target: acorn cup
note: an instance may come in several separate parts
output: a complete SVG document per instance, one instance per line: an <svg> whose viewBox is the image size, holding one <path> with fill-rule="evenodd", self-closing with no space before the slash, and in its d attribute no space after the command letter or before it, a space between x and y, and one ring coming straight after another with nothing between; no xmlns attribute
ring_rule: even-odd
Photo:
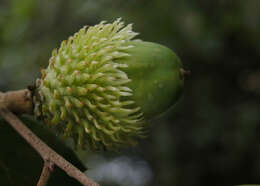
<svg viewBox="0 0 260 186"><path fill-rule="evenodd" d="M103 22L97 25L83 28L67 40L63 42L58 50L53 50L47 69L42 70L42 76L37 85L37 93L35 97L35 114L40 117L44 118L45 122L51 126L53 126L65 137L72 137L76 145L82 148L87 147L94 150L106 149L113 150L117 150L121 147L132 145L136 145L139 138L146 136L146 132L149 125L149 120L160 114L176 103L182 93L184 80L183 76L181 63L178 57L169 49L159 44L132 39L138 34L132 31L132 25L124 26L120 19L118 19L110 25Z"/></svg>

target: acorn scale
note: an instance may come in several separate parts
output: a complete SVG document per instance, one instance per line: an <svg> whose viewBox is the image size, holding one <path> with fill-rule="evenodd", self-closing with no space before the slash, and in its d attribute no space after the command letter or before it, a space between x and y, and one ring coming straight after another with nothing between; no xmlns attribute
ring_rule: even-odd
<svg viewBox="0 0 260 186"><path fill-rule="evenodd" d="M70 137L74 139L75 145L83 148L87 147L93 150L107 149L112 150L116 150L122 147L132 145L136 145L139 139L145 137L147 129L149 125L149 120L160 114L176 103L182 93L183 87L183 75L180 70L182 66L178 57L169 49L159 44L132 39L138 34L132 31L132 24L125 26L122 20L118 19L111 24L103 22L97 25L83 28L76 33L66 41L63 41L59 49L53 50L48 67L42 71L42 76L37 85L37 96L35 96L35 114L44 119L47 124L56 128L65 138Z"/></svg>

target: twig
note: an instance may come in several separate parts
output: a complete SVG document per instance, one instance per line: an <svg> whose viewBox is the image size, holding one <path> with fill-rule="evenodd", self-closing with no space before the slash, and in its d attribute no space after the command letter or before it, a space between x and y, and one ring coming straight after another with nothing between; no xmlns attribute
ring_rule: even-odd
<svg viewBox="0 0 260 186"><path fill-rule="evenodd" d="M89 178L83 173L69 162L66 160L47 145L32 132L29 128L24 125L20 119L6 108L5 107L1 102L1 95L0 97L0 115L7 121L8 121L11 126L29 143L40 155L43 159L44 161L48 160L52 162L62 169L70 176L74 178L84 185L85 186L100 186Z"/></svg>
<svg viewBox="0 0 260 186"><path fill-rule="evenodd" d="M31 91L27 89L22 89L24 90L13 91L9 91L4 93L0 92L0 107L2 108L6 108L12 112L16 114L25 114L23 113L32 114L33 112L33 100Z"/></svg>
<svg viewBox="0 0 260 186"><path fill-rule="evenodd" d="M37 184L37 186L46 186L50 177L51 174L53 170L54 166L53 162L47 160L43 162L45 163L44 164L40 178Z"/></svg>

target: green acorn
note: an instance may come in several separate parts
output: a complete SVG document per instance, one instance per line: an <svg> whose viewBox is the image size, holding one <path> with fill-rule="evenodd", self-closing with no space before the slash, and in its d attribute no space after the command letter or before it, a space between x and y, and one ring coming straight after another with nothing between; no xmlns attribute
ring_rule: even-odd
<svg viewBox="0 0 260 186"><path fill-rule="evenodd" d="M176 103L182 92L183 86L183 75L181 71L181 63L177 56L169 49L161 45L132 39L138 34L132 31L132 25L125 26L119 19L111 24L106 24L102 22L98 25L87 28L85 27L71 37L67 41L63 41L59 49L53 51L52 56L49 61L49 65L46 69L42 71L42 77L38 84L37 91L39 96L35 98L35 113L39 116L43 117L50 126L55 126L56 129L66 137L72 137L78 146L83 147L88 147L96 150L104 148L109 149L118 149L119 147L136 144L138 139L144 137L148 125L148 121Z"/></svg>

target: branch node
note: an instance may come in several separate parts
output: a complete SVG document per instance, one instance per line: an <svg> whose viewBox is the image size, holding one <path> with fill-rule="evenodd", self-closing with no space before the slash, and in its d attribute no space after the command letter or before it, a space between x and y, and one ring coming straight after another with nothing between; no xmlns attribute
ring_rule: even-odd
<svg viewBox="0 0 260 186"><path fill-rule="evenodd" d="M0 92L0 114L16 131L19 134L37 151L44 161L44 165L41 176L37 185L38 186L46 186L51 173L54 169L55 164L62 169L70 176L74 178L84 185L87 186L100 186L90 179L82 172L73 165L58 154L46 144L39 138L27 127L23 123L13 112L18 113L32 113L33 104L32 103L32 92L28 89L23 89L25 90L12 91L4 93Z"/></svg>

